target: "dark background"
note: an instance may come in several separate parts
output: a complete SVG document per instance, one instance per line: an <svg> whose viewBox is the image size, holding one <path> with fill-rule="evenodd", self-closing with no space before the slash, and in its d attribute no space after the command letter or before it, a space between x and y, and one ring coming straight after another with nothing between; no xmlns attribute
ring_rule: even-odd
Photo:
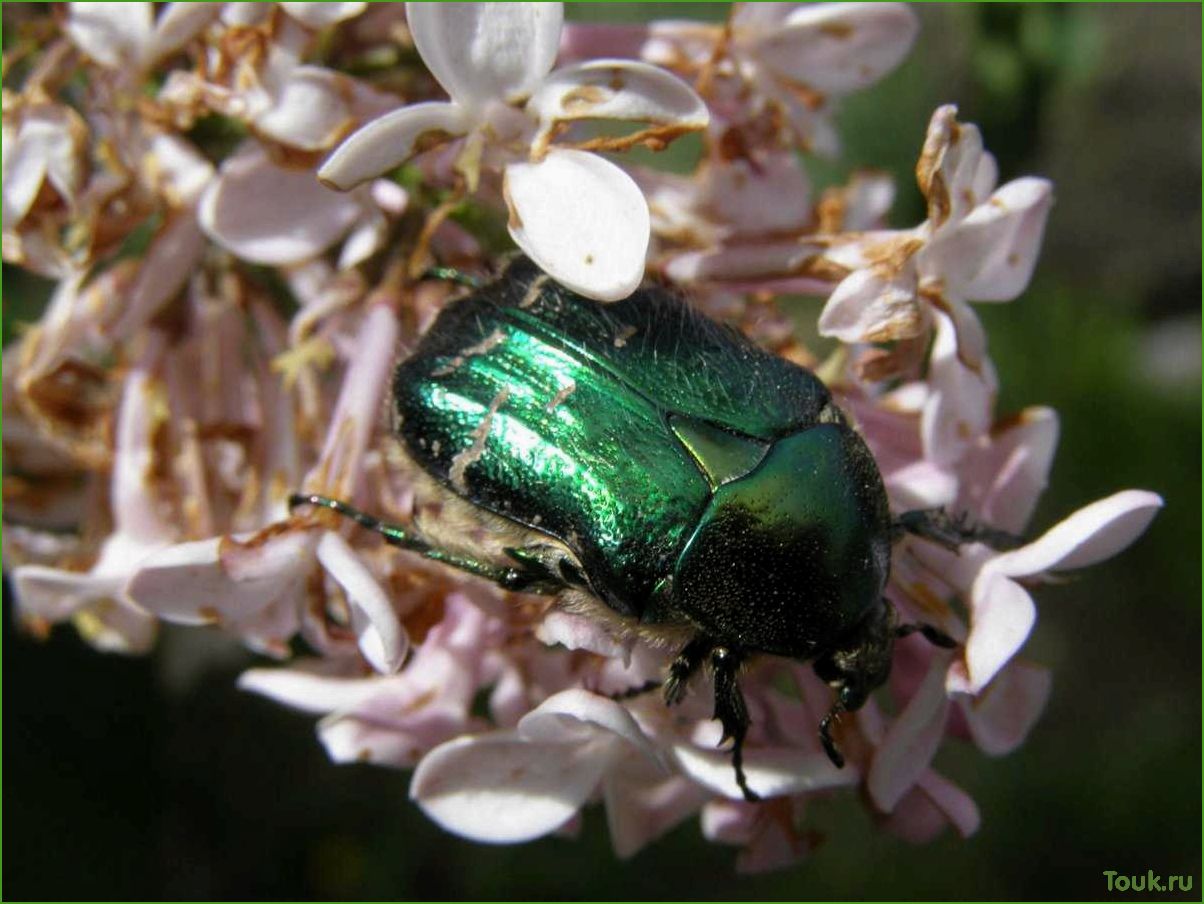
<svg viewBox="0 0 1204 904"><path fill-rule="evenodd" d="M14 632L7 600L4 631L4 893L10 898L499 898L503 899L1098 898L1107 894L1103 871L1191 875L1200 890L1200 599L1200 7L1189 5L923 6L924 27L909 61L885 82L848 102L842 117L848 161L890 168L900 179L895 223L908 226L923 217L911 170L932 108L955 100L999 159L1002 181L1028 172L1053 178L1057 195L1035 283L1016 303L980 306L1003 387L999 412L1041 402L1061 412L1063 433L1052 481L1033 526L1040 530L1088 502L1129 486L1157 490L1168 504L1136 547L1067 584L1038 591L1040 619L1024 655L1054 669L1053 699L1026 745L1007 758L992 760L961 744L945 744L936 765L972 793L983 811L983 828L967 841L948 831L933 844L916 848L878 830L859 803L845 795L815 802L808 814L827 840L808 862L769 877L738 877L732 851L704 844L693 820L625 864L613 860L601 810L589 810L581 838L499 849L474 845L442 833L406 800L407 776L381 769L327 763L309 719L234 690L234 679L252 658L211 633L168 631L154 656L133 660L93 653L65 627L41 644ZM720 16L722 8L569 6L573 17ZM6 338L16 311L37 300L7 267ZM847 172L847 166L813 166L821 185ZM800 316L814 322L819 302L801 302Z"/></svg>

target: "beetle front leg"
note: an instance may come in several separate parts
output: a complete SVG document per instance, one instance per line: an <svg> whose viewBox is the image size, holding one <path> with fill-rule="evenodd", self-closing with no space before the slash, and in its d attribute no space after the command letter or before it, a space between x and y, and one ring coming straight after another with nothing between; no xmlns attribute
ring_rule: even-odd
<svg viewBox="0 0 1204 904"><path fill-rule="evenodd" d="M956 553L962 545L978 542L984 543L997 549L1011 549L1024 544L1024 539L1016 535L987 526L973 523L965 512L954 516L943 508L908 511L898 516L892 523L892 533L895 539L901 538L904 533L909 533L935 543Z"/></svg>
<svg viewBox="0 0 1204 904"><path fill-rule="evenodd" d="M563 589L563 584L551 581L546 570L533 570L528 561L510 551L519 567L506 567L449 552L432 545L413 530L399 525L384 522L340 500L316 494L292 494L289 498L290 511L304 504L324 507L378 534L391 545L417 553L429 559L486 579L507 590L554 595Z"/></svg>
<svg viewBox="0 0 1204 904"><path fill-rule="evenodd" d="M714 648L714 642L700 635L692 639L682 650L670 665L669 674L664 683L664 698L666 705L672 706L678 703L684 698L689 680L702 664Z"/></svg>
<svg viewBox="0 0 1204 904"><path fill-rule="evenodd" d="M742 657L725 647L715 647L711 653L710 661L714 670L715 702L714 718L720 721L723 733L720 744L732 738L732 761L737 783L745 799L750 802L757 802L762 799L748 785L743 766L743 744L751 722L743 696L738 684L738 671Z"/></svg>

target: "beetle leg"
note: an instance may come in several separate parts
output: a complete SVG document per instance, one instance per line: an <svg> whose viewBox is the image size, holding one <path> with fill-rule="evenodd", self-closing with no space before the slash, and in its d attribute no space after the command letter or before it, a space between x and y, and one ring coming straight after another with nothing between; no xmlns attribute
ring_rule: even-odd
<svg viewBox="0 0 1204 904"><path fill-rule="evenodd" d="M743 767L743 746L750 721L743 695L738 684L738 669L742 657L722 646L713 649L709 658L714 671L715 697L714 717L721 722L723 733L720 744L729 739L733 739L732 760L737 784L748 802L756 802L762 799L748 786Z"/></svg>
<svg viewBox="0 0 1204 904"><path fill-rule="evenodd" d="M653 679L643 683L609 695L612 700L619 702L637 697L649 692L662 688L665 684L661 680Z"/></svg>
<svg viewBox="0 0 1204 904"><path fill-rule="evenodd" d="M700 635L692 639L682 650L669 667L669 674L664 683L664 695L665 703L671 706L678 703L684 698L689 680L698 669L714 647L714 642Z"/></svg>
<svg viewBox="0 0 1204 904"><path fill-rule="evenodd" d="M864 704L873 690L885 683L890 673L894 642L898 628L896 611L888 599L882 598L878 607L870 612L856 628L815 660L813 669L818 677L834 689L835 699L830 710L819 723L819 737L823 748L834 765L841 769L845 761L832 736L832 729L843 713L856 711Z"/></svg>
<svg viewBox="0 0 1204 904"><path fill-rule="evenodd" d="M934 626L926 623L909 623L900 625L895 630L895 638L902 638L918 631L933 645L941 648L950 649L956 648L957 642L947 634Z"/></svg>
<svg viewBox="0 0 1204 904"><path fill-rule="evenodd" d="M289 498L290 511L304 504L323 507L352 520L362 527L380 534L387 543L419 554L427 558L494 582L504 589L522 592L553 594L563 589L563 584L550 584L547 572L536 572L527 567L528 563L520 560L519 567L506 567L455 554L433 546L411 529L379 520L340 500L313 494L292 494Z"/></svg>
<svg viewBox="0 0 1204 904"><path fill-rule="evenodd" d="M997 549L1012 549L1026 542L1022 537L984 525L974 524L965 513L954 515L942 508L908 511L898 516L892 524L892 533L896 540L906 533L911 533L955 552L963 545L976 542L984 543Z"/></svg>
<svg viewBox="0 0 1204 904"><path fill-rule="evenodd" d="M479 278L453 267L445 266L432 266L423 272L421 279L433 279L452 282L463 288L480 289L483 285L483 281Z"/></svg>

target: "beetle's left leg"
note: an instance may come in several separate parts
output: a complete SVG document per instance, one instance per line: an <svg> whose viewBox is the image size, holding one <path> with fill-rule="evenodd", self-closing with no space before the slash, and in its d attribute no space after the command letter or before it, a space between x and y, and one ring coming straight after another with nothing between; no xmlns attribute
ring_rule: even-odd
<svg viewBox="0 0 1204 904"><path fill-rule="evenodd" d="M751 803L762 800L748 785L743 766L743 744L751 722L744 699L738 683L738 671L743 657L726 647L718 646L711 651L710 660L714 672L715 702L714 718L720 721L722 728L721 744L730 738L733 742L732 761L737 783L745 799Z"/></svg>
<svg viewBox="0 0 1204 904"><path fill-rule="evenodd" d="M387 543L419 554L429 559L486 579L507 590L552 595L564 589L564 584L555 580L545 569L537 569L520 556L511 551L517 567L508 567L456 554L433 545L411 528L384 522L340 500L316 494L292 494L289 498L290 510L305 504L324 507L354 521L362 527L380 534Z"/></svg>
<svg viewBox="0 0 1204 904"><path fill-rule="evenodd" d="M899 516L892 522L892 534L897 540L905 533L910 533L928 540L955 552L963 545L976 542L984 543L997 549L1011 549L1023 544L1025 539L1016 535L984 525L973 523L965 513L954 515L942 508L907 511Z"/></svg>

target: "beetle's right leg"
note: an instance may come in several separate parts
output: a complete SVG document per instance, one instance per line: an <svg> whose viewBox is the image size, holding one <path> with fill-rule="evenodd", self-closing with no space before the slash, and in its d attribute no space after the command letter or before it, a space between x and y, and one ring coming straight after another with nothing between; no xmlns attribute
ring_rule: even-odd
<svg viewBox="0 0 1204 904"><path fill-rule="evenodd" d="M362 527L380 534L387 543L419 554L427 558L491 581L504 589L520 592L555 594L564 588L563 584L550 580L546 570L531 568L531 563L515 555L516 567L507 567L457 554L433 546L412 529L381 521L340 500L313 494L292 494L289 498L290 510L302 505L310 505L324 507L354 521Z"/></svg>
<svg viewBox="0 0 1204 904"><path fill-rule="evenodd" d="M955 552L963 545L977 542L984 543L997 549L1012 549L1025 543L1022 537L984 525L974 524L965 513L954 515L942 508L907 511L898 516L892 524L892 532L897 540L904 532L913 534Z"/></svg>

